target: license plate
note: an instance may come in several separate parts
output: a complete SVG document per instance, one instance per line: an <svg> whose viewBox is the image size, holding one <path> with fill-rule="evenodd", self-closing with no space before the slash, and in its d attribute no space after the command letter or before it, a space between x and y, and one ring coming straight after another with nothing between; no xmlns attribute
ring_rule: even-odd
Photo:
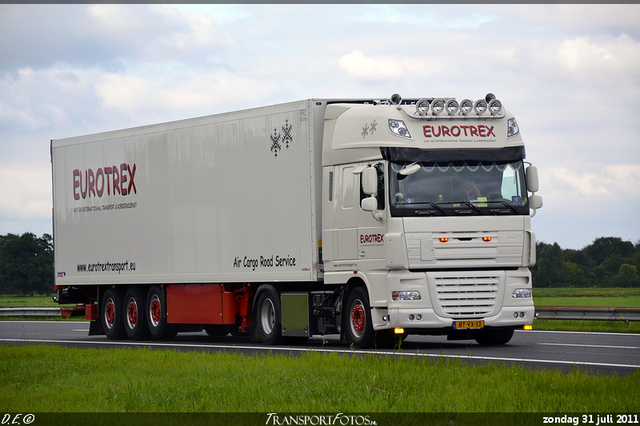
<svg viewBox="0 0 640 426"><path fill-rule="evenodd" d="M475 321L454 321L453 326L454 329L479 329L484 328L484 321L482 320L479 320Z"/></svg>

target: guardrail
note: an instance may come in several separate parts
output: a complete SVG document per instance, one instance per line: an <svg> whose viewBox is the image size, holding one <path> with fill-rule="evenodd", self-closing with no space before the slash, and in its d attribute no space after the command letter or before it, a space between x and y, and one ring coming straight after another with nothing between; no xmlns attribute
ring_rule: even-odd
<svg viewBox="0 0 640 426"><path fill-rule="evenodd" d="M588 320L613 320L640 321L640 308L622 307L584 307L562 306L536 306L536 317L540 319ZM0 308L0 316L62 316L62 310L77 310L77 308L48 308L26 307L11 307L9 308ZM84 314L84 308L82 308L82 314Z"/></svg>
<svg viewBox="0 0 640 426"><path fill-rule="evenodd" d="M626 307L584 307L562 306L536 306L536 316L540 319L553 319L576 320L613 320L640 321L640 308Z"/></svg>
<svg viewBox="0 0 640 426"><path fill-rule="evenodd" d="M0 316L39 316L37 317L46 316L62 316L61 308L22 307L7 307L5 308L0 308Z"/></svg>

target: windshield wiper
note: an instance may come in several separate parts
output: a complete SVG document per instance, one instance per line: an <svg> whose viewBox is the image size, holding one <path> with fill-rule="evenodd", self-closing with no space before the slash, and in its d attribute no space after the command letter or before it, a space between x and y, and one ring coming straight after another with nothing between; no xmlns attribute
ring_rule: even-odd
<svg viewBox="0 0 640 426"><path fill-rule="evenodd" d="M415 206L427 205L430 206L439 211L446 216L446 212L434 202L426 201L423 202L419 202L407 203L400 204L397 206L402 206L406 208L409 208ZM418 214L422 213L422 211L417 210L416 213Z"/></svg>
<svg viewBox="0 0 640 426"><path fill-rule="evenodd" d="M481 210L468 201L464 201L460 202L466 205L477 212L482 215L483 214ZM466 212L456 210L457 213L464 213Z"/></svg>
<svg viewBox="0 0 640 426"><path fill-rule="evenodd" d="M511 205L505 201L499 200L494 200L492 201L488 201L491 203L500 203L507 207L513 212L518 215L518 211ZM493 210L489 210L493 213L500 213L501 211L502 210L491 209Z"/></svg>

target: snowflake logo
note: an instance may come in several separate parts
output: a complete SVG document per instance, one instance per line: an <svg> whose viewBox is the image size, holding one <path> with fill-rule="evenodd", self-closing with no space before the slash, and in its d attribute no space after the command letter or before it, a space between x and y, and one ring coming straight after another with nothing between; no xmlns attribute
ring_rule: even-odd
<svg viewBox="0 0 640 426"><path fill-rule="evenodd" d="M361 136L362 134L363 140L369 133L369 126L368 124L364 124L366 125L362 128L362 131Z"/></svg>
<svg viewBox="0 0 640 426"><path fill-rule="evenodd" d="M271 151L274 152L276 159L278 155L278 151L282 149L280 142L281 136L277 131L277 128L274 128L274 133L270 136L271 144Z"/></svg>
<svg viewBox="0 0 640 426"><path fill-rule="evenodd" d="M287 149L289 148L289 144L293 142L292 133L292 125L288 123L288 119L285 119L285 123L282 127L282 139Z"/></svg>
<svg viewBox="0 0 640 426"><path fill-rule="evenodd" d="M363 138L363 139L370 134L374 134L377 129L377 124L378 126L377 120L374 120L371 124L367 123L362 129L362 133L361 134Z"/></svg>

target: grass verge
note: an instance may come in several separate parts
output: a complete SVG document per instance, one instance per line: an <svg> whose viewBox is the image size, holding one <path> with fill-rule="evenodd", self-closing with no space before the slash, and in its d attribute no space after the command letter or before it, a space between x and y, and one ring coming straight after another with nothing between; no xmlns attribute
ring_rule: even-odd
<svg viewBox="0 0 640 426"><path fill-rule="evenodd" d="M503 413L526 412L537 413L636 412L640 398L640 371L623 377L596 375L577 370L565 374L559 371L532 371L523 367L490 363L477 366L465 365L461 360L366 356L308 353L297 356L276 355L252 356L230 353L181 352L172 350L128 349L75 349L52 346L4 346L0 347L0 410L7 412L221 412L338 412L396 413L401 412L498 412Z"/></svg>

